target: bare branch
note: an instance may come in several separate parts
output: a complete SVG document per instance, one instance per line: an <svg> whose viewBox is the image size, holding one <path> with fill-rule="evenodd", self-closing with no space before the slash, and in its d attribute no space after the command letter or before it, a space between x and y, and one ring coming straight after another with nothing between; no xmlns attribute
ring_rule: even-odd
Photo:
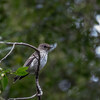
<svg viewBox="0 0 100 100"><path fill-rule="evenodd" d="M5 59L11 54L15 47L15 43L14 43L11 49L8 53L9 54L4 55L6 56L4 57L0 60L0 63Z"/></svg>
<svg viewBox="0 0 100 100"><path fill-rule="evenodd" d="M41 60L40 52L38 52L39 59L38 60L38 65L36 73L36 84L38 95L38 100L41 100L41 96L43 93L41 88L39 84L39 76L40 64L40 58Z"/></svg>
<svg viewBox="0 0 100 100"><path fill-rule="evenodd" d="M29 97L17 98L10 98L7 100L22 100L34 98L34 97L38 95L36 94L33 95Z"/></svg>
<svg viewBox="0 0 100 100"><path fill-rule="evenodd" d="M0 60L0 64L1 62L2 61L8 57L14 49L15 45L20 45L27 46L33 49L38 52L40 51L36 48L36 47L26 43L20 42L21 43L17 42L6 42L0 41L0 44L13 45L12 49L10 51L5 57Z"/></svg>
<svg viewBox="0 0 100 100"><path fill-rule="evenodd" d="M35 51L39 52L39 50L34 46L27 43L20 42L6 42L0 41L0 45L1 44L13 45L15 43L15 45L20 45L27 46L35 50Z"/></svg>
<svg viewBox="0 0 100 100"><path fill-rule="evenodd" d="M36 85L38 93L38 96L42 96L43 94L43 92L39 84L39 79L36 79Z"/></svg>
<svg viewBox="0 0 100 100"><path fill-rule="evenodd" d="M37 60L38 61L39 60L34 53L33 55Z"/></svg>

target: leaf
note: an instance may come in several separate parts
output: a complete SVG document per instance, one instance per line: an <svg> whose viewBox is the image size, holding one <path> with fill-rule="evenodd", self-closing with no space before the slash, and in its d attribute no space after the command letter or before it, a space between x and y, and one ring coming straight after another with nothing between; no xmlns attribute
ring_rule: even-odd
<svg viewBox="0 0 100 100"><path fill-rule="evenodd" d="M11 73L13 71L9 69L2 71L7 74L7 73Z"/></svg>
<svg viewBox="0 0 100 100"><path fill-rule="evenodd" d="M23 76L29 73L26 71L28 68L29 67L21 67L19 68L18 68L16 72L14 74L18 75L19 76Z"/></svg>
<svg viewBox="0 0 100 100"><path fill-rule="evenodd" d="M2 76L1 82L3 90L5 90L6 87L8 83L8 79L6 75L3 77Z"/></svg>

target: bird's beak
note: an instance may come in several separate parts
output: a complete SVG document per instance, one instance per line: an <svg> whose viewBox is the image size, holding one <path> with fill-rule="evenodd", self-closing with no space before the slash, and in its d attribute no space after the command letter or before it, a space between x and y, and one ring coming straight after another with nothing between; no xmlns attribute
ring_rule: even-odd
<svg viewBox="0 0 100 100"><path fill-rule="evenodd" d="M51 45L50 46L49 52L50 52L56 48L57 47L57 43L55 43Z"/></svg>

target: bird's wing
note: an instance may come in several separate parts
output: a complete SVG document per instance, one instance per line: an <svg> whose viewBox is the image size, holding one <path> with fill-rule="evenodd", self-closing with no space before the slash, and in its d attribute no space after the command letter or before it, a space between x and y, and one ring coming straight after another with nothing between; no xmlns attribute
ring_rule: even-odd
<svg viewBox="0 0 100 100"><path fill-rule="evenodd" d="M34 59L38 59L38 56L37 52L34 52L26 61L24 65L24 67L28 66L32 65L31 64Z"/></svg>
<svg viewBox="0 0 100 100"><path fill-rule="evenodd" d="M34 59L38 59L39 56L38 56L37 52L34 52L26 61L24 65L24 67L30 66L32 62ZM29 74L29 73L23 76L16 76L14 79L14 83L16 80L20 80Z"/></svg>

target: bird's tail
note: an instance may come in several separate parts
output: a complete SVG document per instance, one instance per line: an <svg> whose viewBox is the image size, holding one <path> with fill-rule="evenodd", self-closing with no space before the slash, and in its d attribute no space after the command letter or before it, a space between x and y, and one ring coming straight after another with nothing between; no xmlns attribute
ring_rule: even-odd
<svg viewBox="0 0 100 100"><path fill-rule="evenodd" d="M29 75L29 73L23 76L18 76L14 77L14 82L13 80L14 84L17 80L20 80L28 75Z"/></svg>

